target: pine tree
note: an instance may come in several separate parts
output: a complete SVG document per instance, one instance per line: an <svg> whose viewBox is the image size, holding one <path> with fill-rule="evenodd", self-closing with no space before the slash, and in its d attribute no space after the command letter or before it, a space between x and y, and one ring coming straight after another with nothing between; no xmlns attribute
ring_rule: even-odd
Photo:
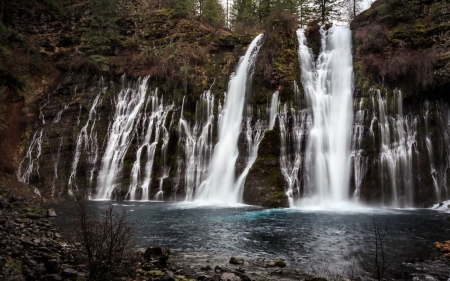
<svg viewBox="0 0 450 281"><path fill-rule="evenodd" d="M257 21L256 18L256 6L253 0L234 0L232 7L231 14L233 19L232 21L235 29L240 26L245 26L247 29L255 26Z"/></svg>
<svg viewBox="0 0 450 281"><path fill-rule="evenodd" d="M266 20L271 13L272 9L272 1L270 0L257 0L259 1L255 3L257 7L256 8L258 16L259 22L261 25Z"/></svg>
<svg viewBox="0 0 450 281"><path fill-rule="evenodd" d="M298 0L298 10L297 12L299 20L300 27L302 28L308 24L312 19L311 16L312 18L311 0Z"/></svg>
<svg viewBox="0 0 450 281"><path fill-rule="evenodd" d="M116 23L117 17L117 9L115 0L90 0L91 18L90 26L85 29L85 34L86 46L89 53L100 55L110 52L111 48L111 40L118 35L118 27Z"/></svg>
<svg viewBox="0 0 450 281"><path fill-rule="evenodd" d="M225 21L223 8L219 0L203 0L202 11L202 18L206 20L208 22L215 26L223 26Z"/></svg>
<svg viewBox="0 0 450 281"><path fill-rule="evenodd" d="M169 0L171 4L170 5L173 9L174 12L176 16L181 17L187 17L193 13L195 9L194 8L194 1L192 0Z"/></svg>
<svg viewBox="0 0 450 281"><path fill-rule="evenodd" d="M416 2L419 0L383 0L382 4L380 7L380 18L383 20L388 21L392 23L408 21L414 18L416 6Z"/></svg>
<svg viewBox="0 0 450 281"><path fill-rule="evenodd" d="M344 2L340 0L313 0L313 4L314 10L318 16L323 25L324 24L333 20L339 19L341 18L342 8L344 4Z"/></svg>

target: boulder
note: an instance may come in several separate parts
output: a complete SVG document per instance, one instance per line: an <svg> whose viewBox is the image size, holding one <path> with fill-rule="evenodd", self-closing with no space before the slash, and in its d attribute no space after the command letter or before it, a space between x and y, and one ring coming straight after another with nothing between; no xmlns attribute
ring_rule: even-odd
<svg viewBox="0 0 450 281"><path fill-rule="evenodd" d="M239 257L233 257L235 256L231 257L229 263L232 264L242 264L244 263L244 259Z"/></svg>
<svg viewBox="0 0 450 281"><path fill-rule="evenodd" d="M26 281L25 277L22 275L17 275L15 276L7 276L2 278L1 281Z"/></svg>
<svg viewBox="0 0 450 281"><path fill-rule="evenodd" d="M271 260L270 259L267 263L267 266L272 267L276 266L279 267L283 268L286 267L286 261L285 263L284 259L278 258L277 259Z"/></svg>
<svg viewBox="0 0 450 281"><path fill-rule="evenodd" d="M57 217L57 215L54 209L50 208L52 209L47 209L46 213L46 217Z"/></svg>
<svg viewBox="0 0 450 281"><path fill-rule="evenodd" d="M5 199L1 200L0 201L0 209L5 209L9 206L9 202Z"/></svg>
<svg viewBox="0 0 450 281"><path fill-rule="evenodd" d="M55 259L50 259L45 265L46 268L49 273L58 273L60 269L60 265L58 261Z"/></svg>
<svg viewBox="0 0 450 281"><path fill-rule="evenodd" d="M63 274L64 278L74 278L78 276L78 272L75 269L71 268L67 268L63 270Z"/></svg>
<svg viewBox="0 0 450 281"><path fill-rule="evenodd" d="M56 274L50 274L46 276L46 280L49 281L60 281L64 279L60 276L61 275Z"/></svg>
<svg viewBox="0 0 450 281"><path fill-rule="evenodd" d="M251 281L251 278L244 274L242 273L244 272L234 271L236 272L232 272L237 276L243 281Z"/></svg>
<svg viewBox="0 0 450 281"><path fill-rule="evenodd" d="M230 272L225 272L227 273L222 273L221 276L221 280L224 281L241 281L241 278L239 277L235 274Z"/></svg>
<svg viewBox="0 0 450 281"><path fill-rule="evenodd" d="M169 249L162 247L148 247L144 253L144 258L148 261L156 261L155 265L161 267L165 267L166 265L167 260L169 259L170 251Z"/></svg>
<svg viewBox="0 0 450 281"><path fill-rule="evenodd" d="M175 276L173 272L171 271L167 271L160 277L160 281L175 281Z"/></svg>
<svg viewBox="0 0 450 281"><path fill-rule="evenodd" d="M210 271L212 269L210 265L205 265L207 266L201 267L202 272L203 271Z"/></svg>

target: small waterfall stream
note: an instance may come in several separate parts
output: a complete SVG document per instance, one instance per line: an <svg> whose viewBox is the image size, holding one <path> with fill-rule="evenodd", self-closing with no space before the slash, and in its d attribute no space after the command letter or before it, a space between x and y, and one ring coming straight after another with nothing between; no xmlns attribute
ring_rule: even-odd
<svg viewBox="0 0 450 281"><path fill-rule="evenodd" d="M144 111L144 117L138 116L136 123L138 125L142 117L142 130L138 135L142 142L138 147L136 154L135 161L132 168L131 175L131 182L128 194L130 200L149 200L154 160L157 146L160 141L162 136L163 143L162 148L163 161L161 169L162 169L163 173L160 180L160 186L168 173L165 166L165 147L167 147L169 134L165 124L169 111L174 107L171 105L164 107L163 102L163 98L159 99L158 96L158 91L152 91L148 97ZM145 163L143 172L141 172L142 152L146 151ZM155 199L159 200L162 196L162 189L160 192ZM142 89L144 97L146 89ZM149 106L151 110L147 111ZM143 83L147 83L147 81L143 81Z"/></svg>
<svg viewBox="0 0 450 281"><path fill-rule="evenodd" d="M206 202L209 204L224 204L228 205L242 202L240 196L241 192L240 188L235 181L235 165L238 154L238 150L237 143L240 132L242 120L245 95L246 84L248 76L248 70L255 61L258 50L258 44L263 36L259 35L251 43L245 55L240 62L237 71L231 78L228 87L227 95L222 117L219 121L219 140L215 147L211 161L207 180L203 182L196 192L195 197L196 200Z"/></svg>
<svg viewBox="0 0 450 281"><path fill-rule="evenodd" d="M210 89L201 95L199 103L197 105L195 126L190 126L189 122L184 119L183 110L182 111L180 119L180 131L184 135L182 144L184 153L184 159L185 172L184 176L185 184L185 201L192 201L194 197L194 192L207 178L208 172L208 168L211 158L213 150L213 144L212 140L213 136L214 106L214 95L212 95ZM182 108L184 107L184 102Z"/></svg>
<svg viewBox="0 0 450 281"><path fill-rule="evenodd" d="M138 80L136 87L127 87L123 86L115 102L115 112L114 121L109 131L109 135L106 149L101 162L101 166L97 180L97 190L96 199L101 199L106 200L112 198L112 193L120 184L118 180L121 178L124 158L134 136L133 132L135 128L135 124L139 122L142 116L141 109L145 102L148 84L147 85L148 77ZM123 85L125 82L125 77L123 77ZM144 183L147 187L149 183ZM146 174L150 173L148 170Z"/></svg>
<svg viewBox="0 0 450 281"><path fill-rule="evenodd" d="M69 177L68 186L68 191L69 195L74 196L73 191L78 189L76 182L76 177L78 164L82 153L84 150L87 156L87 161L88 165L92 167L90 175L90 182L92 182L93 172L98 156L98 151L97 134L95 130L95 123L97 116L97 107L101 102L101 98L105 92L107 88L101 87L101 89L93 101L88 115L88 119L85 124L81 129L77 136L76 143L75 154L71 166L71 172Z"/></svg>

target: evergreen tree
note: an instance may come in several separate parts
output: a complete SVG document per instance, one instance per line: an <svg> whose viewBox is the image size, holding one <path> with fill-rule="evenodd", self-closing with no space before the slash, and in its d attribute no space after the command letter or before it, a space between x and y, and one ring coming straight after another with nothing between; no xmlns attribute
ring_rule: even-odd
<svg viewBox="0 0 450 281"><path fill-rule="evenodd" d="M257 21L256 14L256 6L254 0L234 0L232 7L231 14L233 19L232 21L235 29L240 26L245 26L246 28L250 28L255 26Z"/></svg>
<svg viewBox="0 0 450 281"><path fill-rule="evenodd" d="M383 20L388 21L394 24L400 22L408 21L414 18L416 8L416 4L419 0L384 0L380 8L380 18Z"/></svg>
<svg viewBox="0 0 450 281"><path fill-rule="evenodd" d="M203 1L202 10L202 18L204 19L215 26L223 26L225 21L223 8L220 2L220 0L201 0Z"/></svg>
<svg viewBox="0 0 450 281"><path fill-rule="evenodd" d="M85 29L85 33L86 47L88 48L88 52L94 54L103 55L111 50L111 40L118 35L118 27L116 23L117 17L117 9L115 0L90 0L91 18L90 26Z"/></svg>
<svg viewBox="0 0 450 281"><path fill-rule="evenodd" d="M311 16L312 18L311 0L298 0L298 10L297 12L299 20L300 27L302 28L307 25L312 20Z"/></svg>
<svg viewBox="0 0 450 281"><path fill-rule="evenodd" d="M332 20L340 19L342 10L344 3L343 1L339 0L313 0L313 4L314 10L322 23L323 24Z"/></svg>
<svg viewBox="0 0 450 281"><path fill-rule="evenodd" d="M272 1L274 0L259 0L255 3L256 5L256 10L258 15L259 23L262 24L268 18L271 13L272 7Z"/></svg>
<svg viewBox="0 0 450 281"><path fill-rule="evenodd" d="M194 8L194 1L192 0L169 0L171 4L171 7L175 13L176 16L181 17L187 17L193 13L195 9Z"/></svg>
<svg viewBox="0 0 450 281"><path fill-rule="evenodd" d="M299 6L299 0L283 0L281 3L284 10L289 12L292 13L298 14Z"/></svg>

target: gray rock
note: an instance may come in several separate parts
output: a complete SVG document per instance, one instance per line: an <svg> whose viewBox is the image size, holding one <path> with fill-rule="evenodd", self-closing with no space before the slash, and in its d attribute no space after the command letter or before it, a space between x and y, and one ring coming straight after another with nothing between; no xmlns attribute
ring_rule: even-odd
<svg viewBox="0 0 450 281"><path fill-rule="evenodd" d="M51 259L45 264L46 268L49 273L58 273L60 270L60 266L59 262L55 259Z"/></svg>
<svg viewBox="0 0 450 281"><path fill-rule="evenodd" d="M9 206L9 202L5 199L1 200L0 201L0 209L5 209Z"/></svg>
<svg viewBox="0 0 450 281"><path fill-rule="evenodd" d="M286 267L286 261L285 263L284 259L278 258L277 259L271 260L268 261L266 265L270 267L275 267L273 266L282 267L280 268Z"/></svg>
<svg viewBox="0 0 450 281"><path fill-rule="evenodd" d="M210 277L206 275L199 275L197 278L197 280L201 281L207 279L211 278Z"/></svg>
<svg viewBox="0 0 450 281"><path fill-rule="evenodd" d="M57 217L57 215L54 209L50 208L52 209L47 209L46 214L47 217Z"/></svg>
<svg viewBox="0 0 450 281"><path fill-rule="evenodd" d="M232 264L242 264L244 263L244 259L239 257L231 257L229 263Z"/></svg>
<svg viewBox="0 0 450 281"><path fill-rule="evenodd" d="M210 271L212 269L210 265L205 265L207 266L201 267L202 272L203 271Z"/></svg>
<svg viewBox="0 0 450 281"><path fill-rule="evenodd" d="M146 271L149 271L155 269L155 265L152 263L147 262L143 264L142 264L141 268Z"/></svg>
<svg viewBox="0 0 450 281"><path fill-rule="evenodd" d="M71 278L76 277L78 276L78 272L75 269L71 268L67 268L63 270L63 274L64 278Z"/></svg>
<svg viewBox="0 0 450 281"><path fill-rule="evenodd" d="M157 262L156 266L165 267L166 264L170 254L170 250L166 248L162 247L148 247L144 253L144 257L147 261L151 261L156 260Z"/></svg>
<svg viewBox="0 0 450 281"><path fill-rule="evenodd" d="M173 272L171 271L167 271L161 276L160 280L163 281L175 281L175 276Z"/></svg>
<svg viewBox="0 0 450 281"><path fill-rule="evenodd" d="M7 276L2 278L1 281L26 281L26 278L22 275L17 275L15 276Z"/></svg>
<svg viewBox="0 0 450 281"><path fill-rule="evenodd" d="M39 264L33 268L33 269L38 276L45 275L46 269L43 263L41 263Z"/></svg>
<svg viewBox="0 0 450 281"><path fill-rule="evenodd" d="M236 275L236 274L229 272L224 272L226 273L222 273L221 276L220 275L222 281L241 281L241 278Z"/></svg>
<svg viewBox="0 0 450 281"><path fill-rule="evenodd" d="M235 271L236 272L232 272L237 276L242 280L245 281L251 281L251 277L250 279L247 275L243 274L243 272Z"/></svg>
<svg viewBox="0 0 450 281"><path fill-rule="evenodd" d="M61 275L56 274L50 274L46 276L46 280L49 281L60 281L64 279L60 276Z"/></svg>

